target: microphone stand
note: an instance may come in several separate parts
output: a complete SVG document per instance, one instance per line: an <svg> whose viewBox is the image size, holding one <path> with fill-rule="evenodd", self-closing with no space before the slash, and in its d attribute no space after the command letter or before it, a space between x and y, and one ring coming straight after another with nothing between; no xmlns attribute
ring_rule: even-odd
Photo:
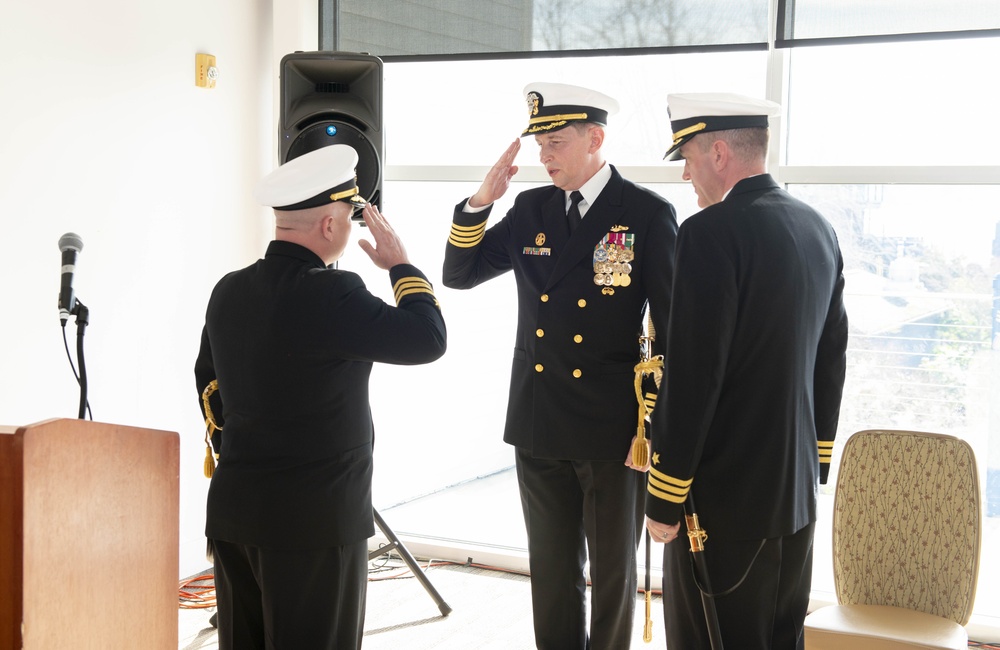
<svg viewBox="0 0 1000 650"><path fill-rule="evenodd" d="M88 384L84 353L84 340L85 330L89 322L89 309L77 299L75 308L72 312L76 315L77 331L77 355L79 367L79 379L80 393L79 412L78 419L85 419L88 404L87 393L87 388Z"/></svg>

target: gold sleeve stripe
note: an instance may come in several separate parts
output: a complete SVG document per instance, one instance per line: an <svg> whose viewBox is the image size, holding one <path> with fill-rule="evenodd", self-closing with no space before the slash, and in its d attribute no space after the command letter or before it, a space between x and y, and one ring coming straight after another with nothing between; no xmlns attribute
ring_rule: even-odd
<svg viewBox="0 0 1000 650"><path fill-rule="evenodd" d="M486 225L486 221L481 222L481 223L469 226L462 226L458 224L452 224L452 233L465 233L467 234L485 230Z"/></svg>
<svg viewBox="0 0 1000 650"><path fill-rule="evenodd" d="M480 230L473 233L461 233L452 231L450 237L457 240L466 241L473 241L478 239L482 237L485 231L486 230Z"/></svg>
<svg viewBox="0 0 1000 650"><path fill-rule="evenodd" d="M683 500L690 490L690 484L682 486L675 483L664 482L659 480L651 474L648 476L648 483L651 489L656 488L663 491L677 496Z"/></svg>
<svg viewBox="0 0 1000 650"><path fill-rule="evenodd" d="M657 395L653 393L645 393L644 397L644 401L646 405L647 410L652 411L656 403L657 399Z"/></svg>
<svg viewBox="0 0 1000 650"><path fill-rule="evenodd" d="M818 441L818 446L819 462L829 464L831 461L834 445L834 441Z"/></svg>
<svg viewBox="0 0 1000 650"><path fill-rule="evenodd" d="M690 490L693 479L682 480L670 476L653 468L649 469L647 491L654 496L675 503L684 503Z"/></svg>
<svg viewBox="0 0 1000 650"><path fill-rule="evenodd" d="M649 473L655 478L660 481L674 485L680 488L689 489L693 482L693 478L689 479L679 479L668 475L654 468L650 468Z"/></svg>
<svg viewBox="0 0 1000 650"><path fill-rule="evenodd" d="M678 484L677 482L663 481L658 478L651 473L649 477L649 483L661 489L677 494L686 494L690 489L690 482L683 484Z"/></svg>
<svg viewBox="0 0 1000 650"><path fill-rule="evenodd" d="M677 495L656 489L653 485L651 480L647 487L648 492L655 497L677 504L681 504L686 501L687 493L686 491L683 495Z"/></svg>
<svg viewBox="0 0 1000 650"><path fill-rule="evenodd" d="M463 240L458 238L452 237L449 238L449 244L461 248L471 248L476 246L482 241L483 237L481 236L471 240Z"/></svg>
<svg viewBox="0 0 1000 650"><path fill-rule="evenodd" d="M684 503L687 499L687 495L691 490L691 484L694 479L690 479L683 481L667 475L651 467L649 470L649 481L646 486L646 490L655 497L673 503Z"/></svg>
<svg viewBox="0 0 1000 650"><path fill-rule="evenodd" d="M456 224L452 224L451 234L449 238L449 243L455 246L463 248L469 248L478 245L482 240L484 236L487 222L485 221L477 225L471 226L461 226Z"/></svg>
<svg viewBox="0 0 1000 650"><path fill-rule="evenodd" d="M419 277L412 276L401 278L393 287L396 302L398 305L402 298L408 295L419 293L427 293L433 295L433 291L429 282Z"/></svg>
<svg viewBox="0 0 1000 650"><path fill-rule="evenodd" d="M434 295L432 291L428 288L413 288L408 290L399 292L396 295L397 304L406 296L414 294L423 293L429 294L432 296ZM435 302L437 305L436 296L435 298Z"/></svg>

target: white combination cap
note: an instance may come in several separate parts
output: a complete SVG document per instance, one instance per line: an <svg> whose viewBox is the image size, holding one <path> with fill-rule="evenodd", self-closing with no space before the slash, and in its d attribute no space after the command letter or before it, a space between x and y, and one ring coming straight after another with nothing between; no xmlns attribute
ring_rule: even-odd
<svg viewBox="0 0 1000 650"><path fill-rule="evenodd" d="M779 115L782 107L775 102L729 93L668 94L668 114L670 118L673 135L672 145L665 155L665 159L680 160L679 148L686 142L699 133L743 128L768 127L768 118Z"/></svg>
<svg viewBox="0 0 1000 650"><path fill-rule="evenodd" d="M616 100L600 92L578 86L556 83L535 82L525 86L524 91L529 111L529 126L522 132L522 136L555 131L565 127L574 122L586 122L606 125L609 116L618 112L620 106Z"/></svg>
<svg viewBox="0 0 1000 650"><path fill-rule="evenodd" d="M255 197L260 204L280 210L298 210L320 206L338 201L347 200L356 205L364 205L364 199L359 196L356 173L358 155L353 147L342 144L333 144L310 151L286 162L261 179L255 190Z"/></svg>

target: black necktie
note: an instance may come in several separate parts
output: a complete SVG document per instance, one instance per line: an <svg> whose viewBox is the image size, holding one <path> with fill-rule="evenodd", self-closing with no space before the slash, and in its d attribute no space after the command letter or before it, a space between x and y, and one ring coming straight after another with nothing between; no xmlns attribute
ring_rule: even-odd
<svg viewBox="0 0 1000 650"><path fill-rule="evenodd" d="M570 195L571 204L567 212L567 217L571 234L575 230L582 217L579 208L579 203L583 198L582 194L578 191L573 191Z"/></svg>

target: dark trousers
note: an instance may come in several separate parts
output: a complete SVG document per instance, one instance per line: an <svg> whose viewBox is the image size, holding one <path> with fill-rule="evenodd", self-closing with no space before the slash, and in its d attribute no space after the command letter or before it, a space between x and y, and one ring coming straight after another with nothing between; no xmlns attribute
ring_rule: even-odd
<svg viewBox="0 0 1000 650"><path fill-rule="evenodd" d="M218 634L220 650L284 650L295 648L322 650L360 648L363 634L367 584L367 539L344 546L314 550L270 550L246 545L214 540L215 579L218 607Z"/></svg>
<svg viewBox="0 0 1000 650"><path fill-rule="evenodd" d="M568 461L535 459L525 450L517 448L515 454L522 506L527 531L534 628L537 648L543 650L626 649L630 646L637 588L636 549L644 521L641 496L646 476L626 467L623 461ZM589 636L587 627L585 566L589 555L591 582L591 610Z"/></svg>
<svg viewBox="0 0 1000 650"><path fill-rule="evenodd" d="M803 650L803 625L807 610L811 585L813 540L815 524L811 524L791 535L766 540L732 541L713 537L709 522L701 521L708 535L703 554L709 573L711 592L719 594L741 583L732 593L715 598L723 645L728 650ZM663 597L667 647L685 650L711 650L700 593L694 581L690 546L683 529L679 538L664 546L663 577Z"/></svg>

